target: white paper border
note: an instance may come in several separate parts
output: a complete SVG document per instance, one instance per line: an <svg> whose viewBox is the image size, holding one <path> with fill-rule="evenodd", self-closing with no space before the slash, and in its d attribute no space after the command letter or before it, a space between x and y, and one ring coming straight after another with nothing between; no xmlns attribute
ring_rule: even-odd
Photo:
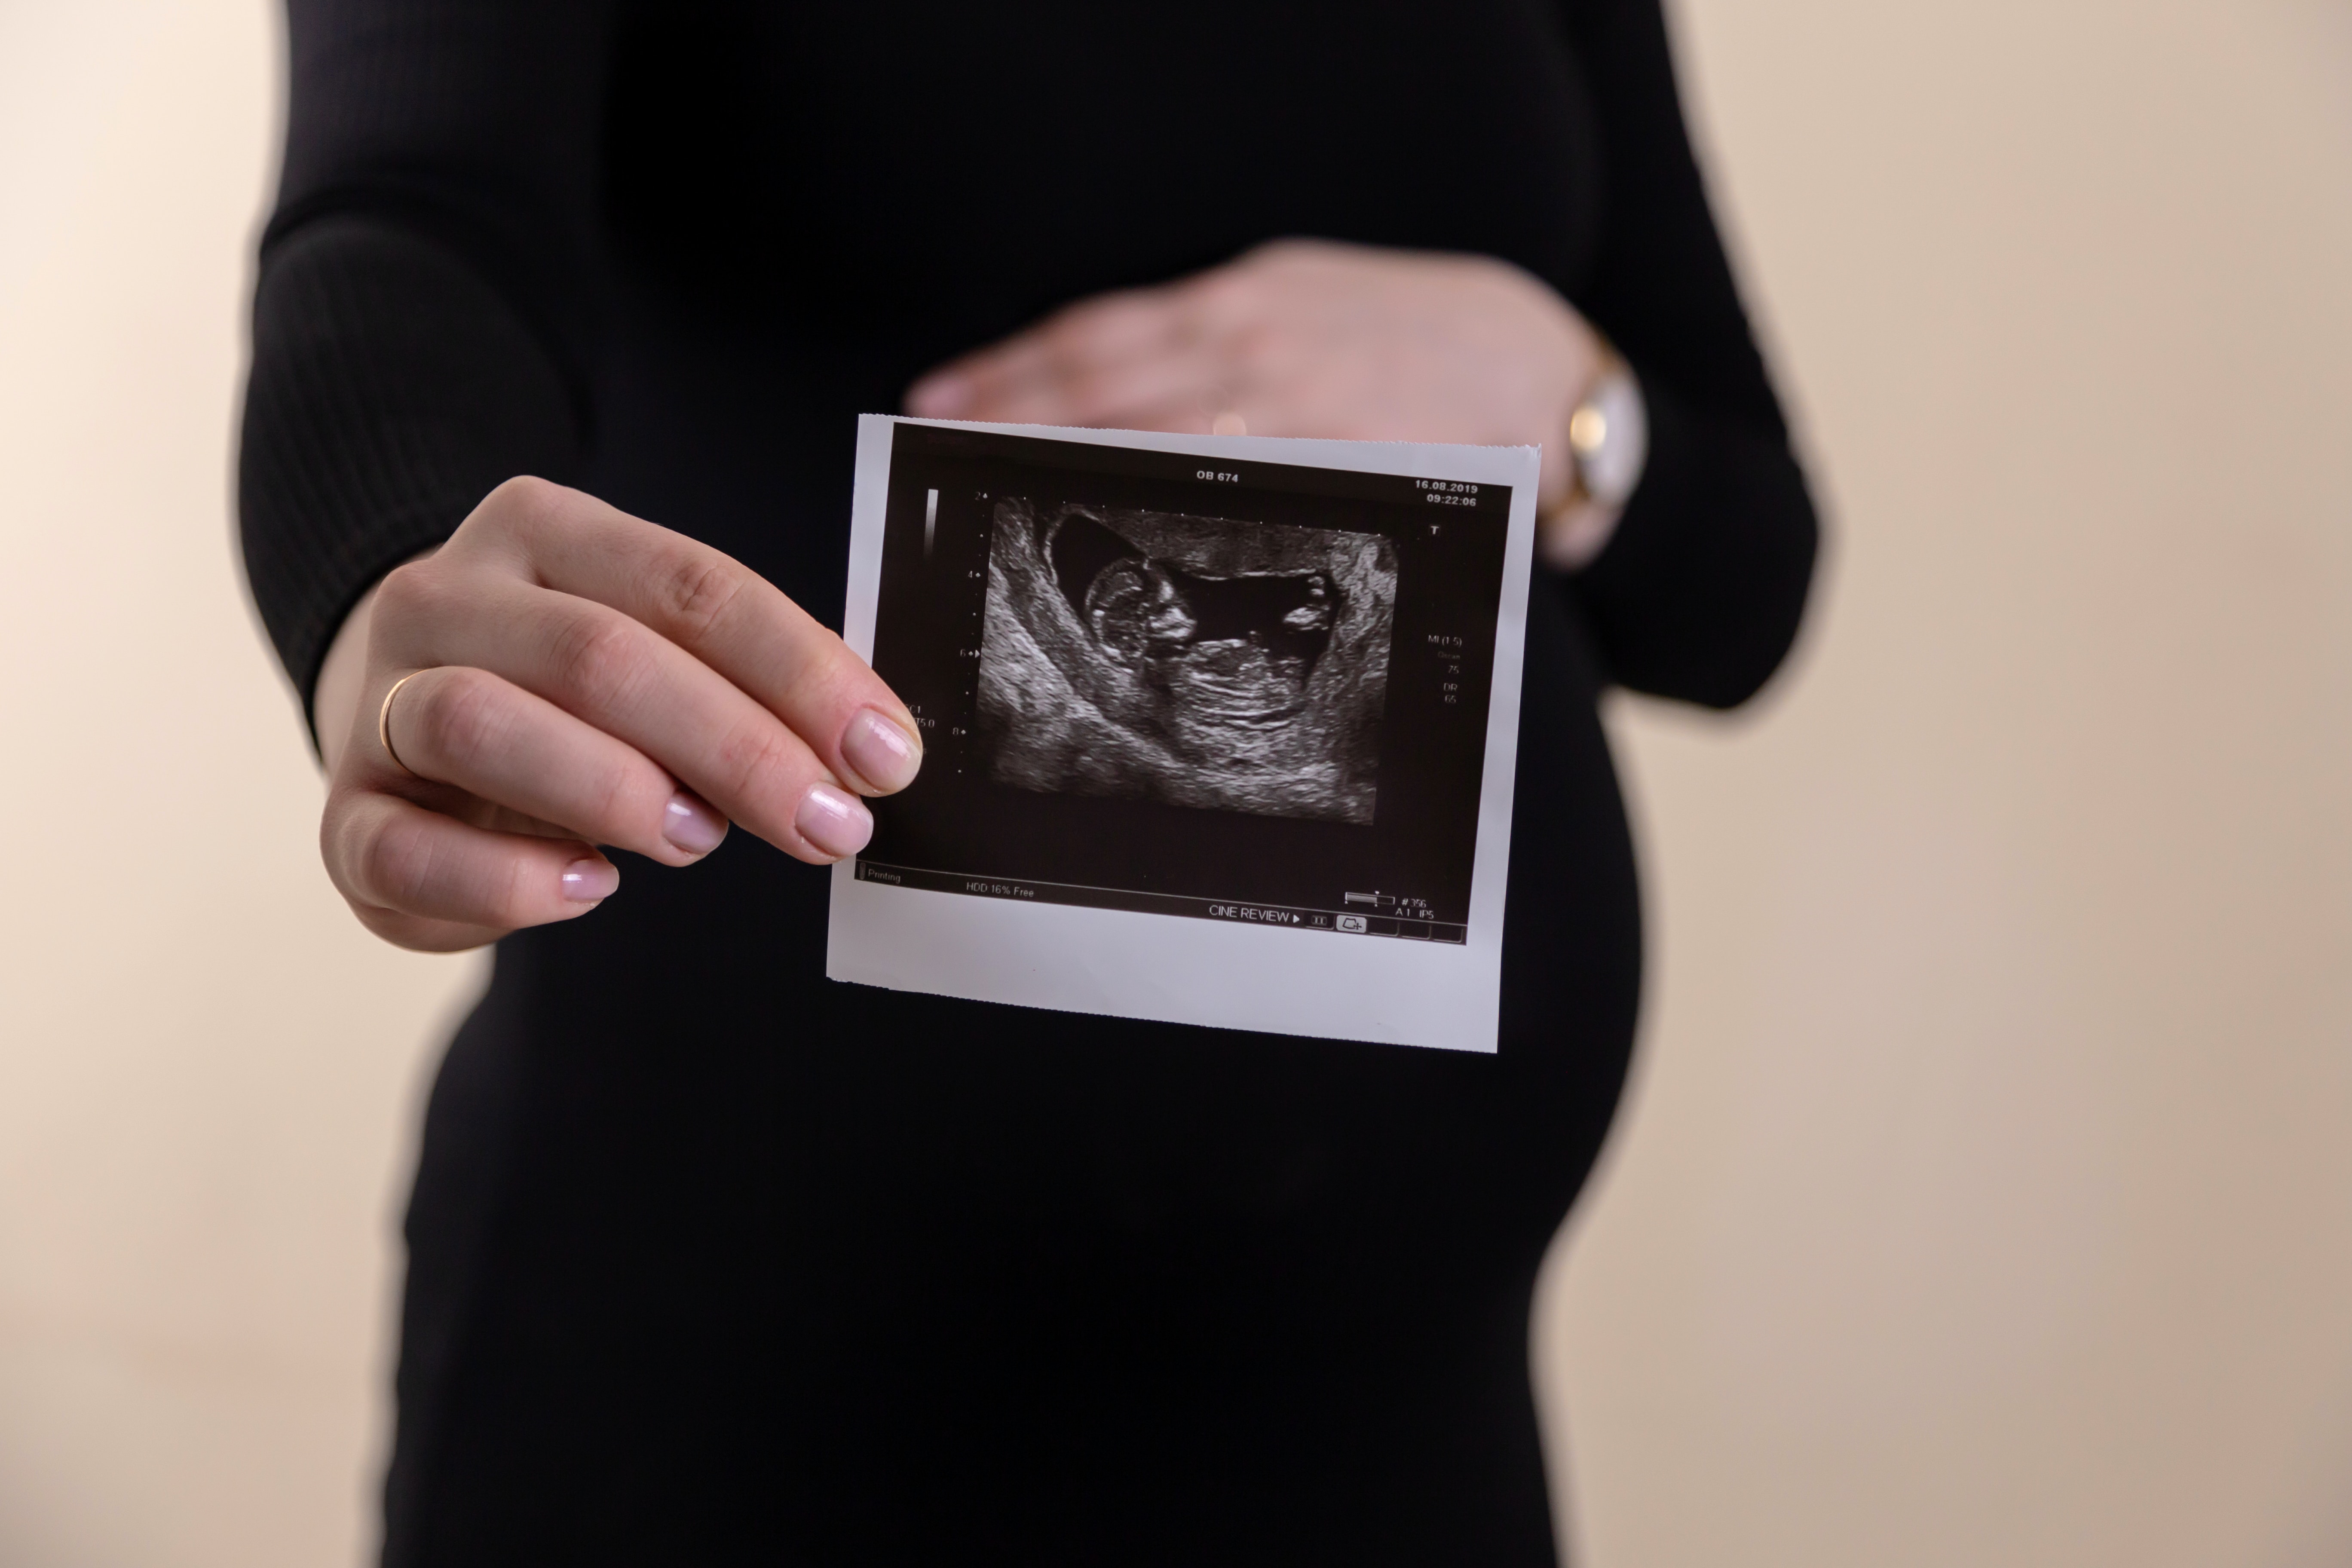
<svg viewBox="0 0 2352 1568"><path fill-rule="evenodd" d="M826 973L831 979L999 1003L1213 1026L1492 1053L1497 1048L1501 949L1540 449L1167 434L866 416L860 418L844 637L862 658L872 658L893 428L901 422L1211 458L1511 486L1466 941L1461 944L1346 934L906 889L856 879L853 860L835 864L832 882Z"/></svg>

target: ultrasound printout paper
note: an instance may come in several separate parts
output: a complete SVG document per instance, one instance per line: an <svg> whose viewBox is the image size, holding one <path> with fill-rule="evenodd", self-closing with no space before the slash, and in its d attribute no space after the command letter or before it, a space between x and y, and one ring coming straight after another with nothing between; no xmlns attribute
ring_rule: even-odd
<svg viewBox="0 0 2352 1568"><path fill-rule="evenodd" d="M908 704L923 731L925 766L907 792L874 802L874 839L833 873L828 973L833 979L1046 1008L1362 1041L1494 1051L1525 615L1532 552L1538 449L1181 436L867 417L860 428L845 637Z"/></svg>

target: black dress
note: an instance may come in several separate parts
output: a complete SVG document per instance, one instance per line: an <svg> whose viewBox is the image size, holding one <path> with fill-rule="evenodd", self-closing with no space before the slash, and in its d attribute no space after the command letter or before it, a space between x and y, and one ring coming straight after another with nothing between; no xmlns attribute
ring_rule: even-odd
<svg viewBox="0 0 2352 1568"><path fill-rule="evenodd" d="M1549 280L1621 345L1642 376L1654 426L1649 472L1608 552L1577 578L1539 577L1530 610L1499 1055L1486 1057L1145 1025L875 992L822 979L827 877L741 835L687 871L625 863L622 892L586 920L510 937L435 1088L413 1204L385 1556L394 1563L1549 1563L1555 1551L1527 1363L1530 1285L1609 1126L1633 1031L1642 955L1632 851L1594 700L1607 681L1715 706L1740 702L1769 677L1795 633L1815 550L1813 516L1706 209L1679 114L1657 0L1310 1L1255 6L625 5L608 0L292 0L293 102L281 203L264 240L241 479L245 552L257 601L305 693L340 617L374 576L448 531L498 479L535 471L712 542L838 625L856 414L892 409L919 371L1094 290L1179 276L1286 234L1496 254Z"/></svg>

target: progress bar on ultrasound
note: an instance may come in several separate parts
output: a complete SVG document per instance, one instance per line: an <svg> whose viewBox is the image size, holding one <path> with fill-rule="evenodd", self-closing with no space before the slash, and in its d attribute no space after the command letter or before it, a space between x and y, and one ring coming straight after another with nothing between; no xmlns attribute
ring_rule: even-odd
<svg viewBox="0 0 2352 1568"><path fill-rule="evenodd" d="M1466 925L1413 918L1285 906L1006 878L992 878L885 864L860 858L856 863L857 879L893 886L1005 900L1102 908L1310 931L1458 943L1466 942Z"/></svg>

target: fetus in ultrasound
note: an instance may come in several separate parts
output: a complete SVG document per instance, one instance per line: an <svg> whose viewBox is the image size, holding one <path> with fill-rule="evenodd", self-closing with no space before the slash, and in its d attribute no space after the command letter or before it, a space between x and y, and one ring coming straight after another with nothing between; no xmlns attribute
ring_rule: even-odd
<svg viewBox="0 0 2352 1568"><path fill-rule="evenodd" d="M982 752L998 782L1042 791L1125 796L1182 805L1367 824L1372 822L1397 572L1394 546L1380 535L1162 512L1063 505L1048 512L1013 498L995 507L977 703Z"/></svg>

